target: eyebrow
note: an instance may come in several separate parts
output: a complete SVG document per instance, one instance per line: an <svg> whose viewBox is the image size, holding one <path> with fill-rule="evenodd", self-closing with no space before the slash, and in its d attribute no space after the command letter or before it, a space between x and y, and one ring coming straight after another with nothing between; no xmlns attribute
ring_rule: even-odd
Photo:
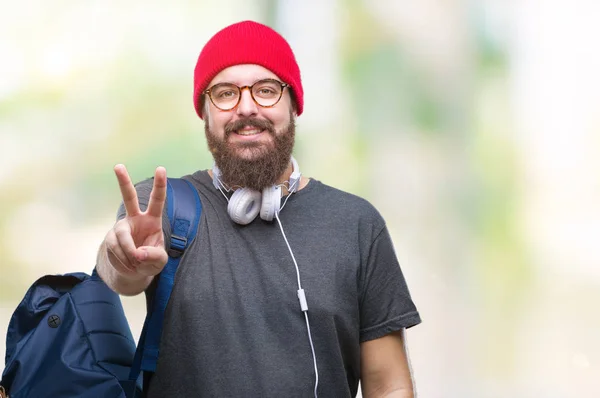
<svg viewBox="0 0 600 398"><path fill-rule="evenodd" d="M234 84L240 87L244 86L247 84L240 84L239 81L237 82L225 80L221 81L218 81L214 83L211 87L217 84L226 83L230 84ZM275 77L263 77L255 79L252 83L251 83L246 86L249 86L250 86L261 80L274 80L278 81L280 80Z"/></svg>

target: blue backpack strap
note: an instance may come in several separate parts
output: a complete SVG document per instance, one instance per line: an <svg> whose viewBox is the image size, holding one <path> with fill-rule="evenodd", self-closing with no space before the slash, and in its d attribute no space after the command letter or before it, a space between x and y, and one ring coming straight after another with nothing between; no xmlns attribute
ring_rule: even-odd
<svg viewBox="0 0 600 398"><path fill-rule="evenodd" d="M136 381L142 371L155 372L159 351L164 314L173 287L176 271L182 255L195 238L201 215L201 202L196 188L187 180L174 178L169 178L167 186L167 212L171 227L171 235L168 261L163 270L158 276L158 283L153 299L151 311L147 314L137 348L129 379Z"/></svg>

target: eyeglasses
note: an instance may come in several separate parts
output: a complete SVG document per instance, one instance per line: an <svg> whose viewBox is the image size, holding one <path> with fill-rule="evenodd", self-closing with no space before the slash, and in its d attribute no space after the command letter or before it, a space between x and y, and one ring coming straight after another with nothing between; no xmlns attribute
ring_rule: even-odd
<svg viewBox="0 0 600 398"><path fill-rule="evenodd" d="M214 106L221 110L226 111L233 109L238 106L241 99L242 90L248 89L254 102L258 105L266 108L275 106L280 101L285 87L290 87L289 84L283 83L274 79L264 79L254 83L253 85L240 87L232 83L218 83L207 89L201 94L207 94Z"/></svg>

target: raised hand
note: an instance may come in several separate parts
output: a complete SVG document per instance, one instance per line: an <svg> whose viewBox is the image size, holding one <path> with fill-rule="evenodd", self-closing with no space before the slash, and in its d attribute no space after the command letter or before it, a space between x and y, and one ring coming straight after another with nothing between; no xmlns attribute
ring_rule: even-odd
<svg viewBox="0 0 600 398"><path fill-rule="evenodd" d="M162 224L162 215L166 197L167 184L166 171L163 167L158 167L155 172L153 186L147 208L144 212L140 210L137 193L124 165L116 165L114 169L120 188L126 213L125 217L117 222L107 235L105 241L109 261L118 273L125 277L133 279L156 275L161 272L168 260L168 256L164 248L164 238Z"/></svg>

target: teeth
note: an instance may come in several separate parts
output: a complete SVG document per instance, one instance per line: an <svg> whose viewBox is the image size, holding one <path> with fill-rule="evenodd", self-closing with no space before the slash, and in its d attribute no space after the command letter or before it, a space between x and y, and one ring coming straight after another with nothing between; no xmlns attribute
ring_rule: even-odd
<svg viewBox="0 0 600 398"><path fill-rule="evenodd" d="M241 130L237 131L237 134L245 136L257 134L261 131L260 130L254 129L250 130Z"/></svg>

